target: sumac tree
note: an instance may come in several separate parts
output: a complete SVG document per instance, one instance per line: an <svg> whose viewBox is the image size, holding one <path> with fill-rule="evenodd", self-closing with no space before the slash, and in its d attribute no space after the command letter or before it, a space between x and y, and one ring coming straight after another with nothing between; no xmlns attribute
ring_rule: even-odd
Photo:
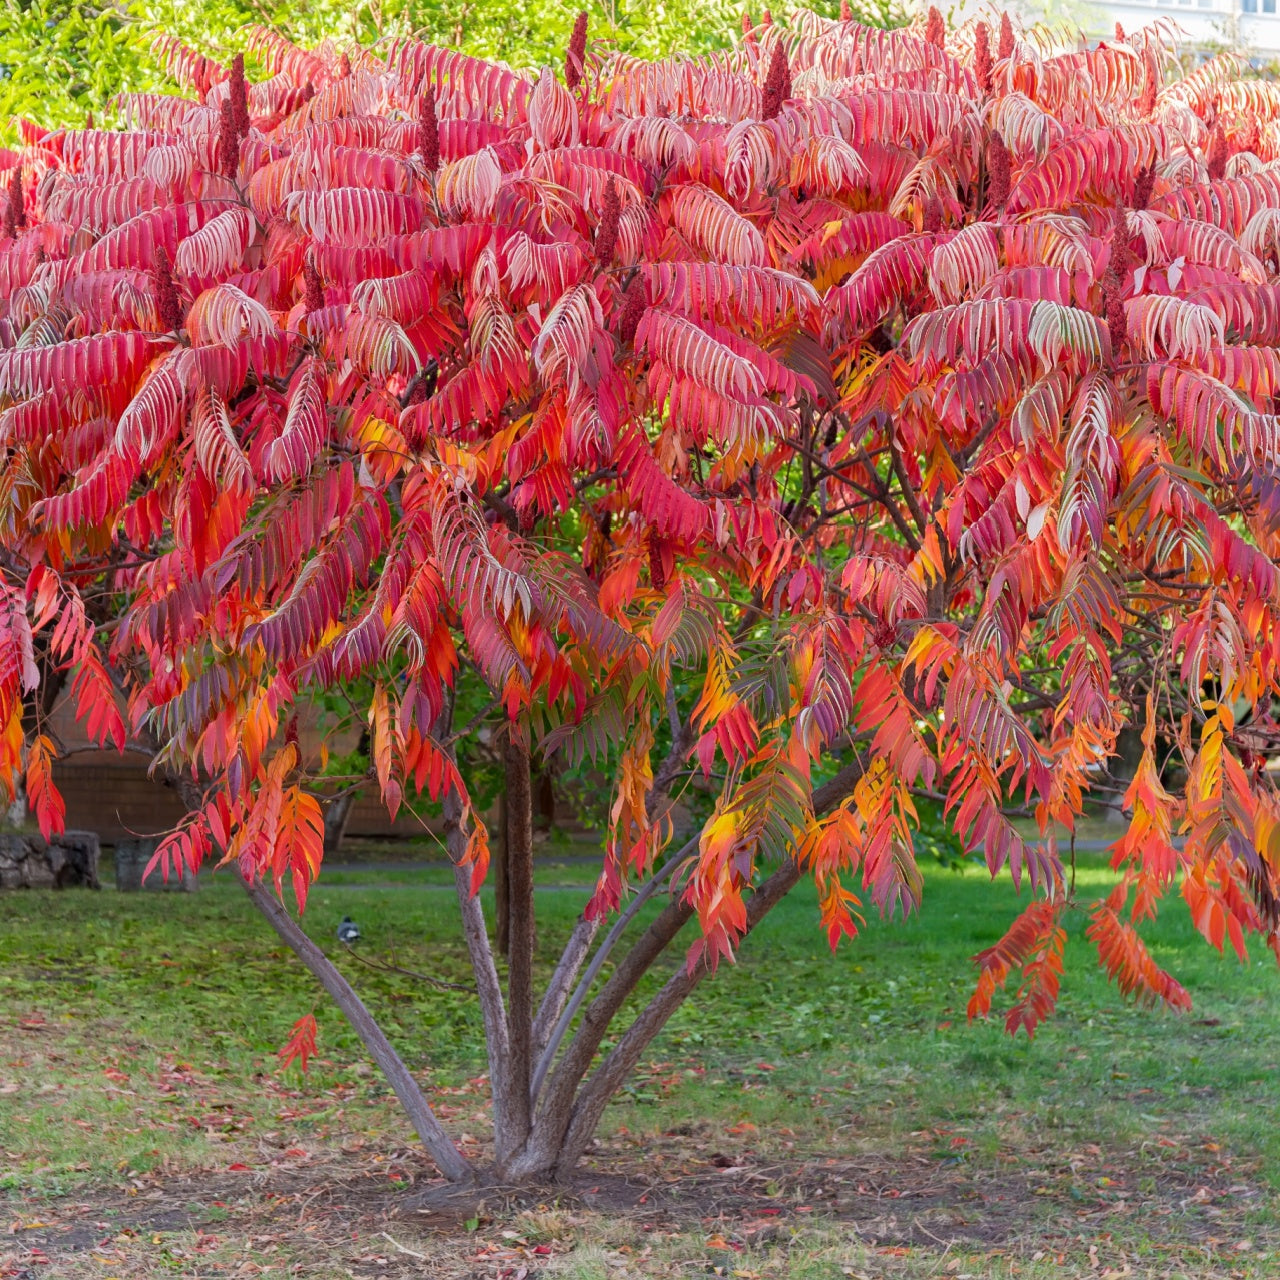
<svg viewBox="0 0 1280 1280"><path fill-rule="evenodd" d="M752 26L726 55L645 63L575 40L566 69L522 74L419 43L308 51L259 31L252 46L274 74L258 84L175 43L166 56L189 96L129 96L124 132L24 130L24 146L0 160L6 200L0 255L1 716L4 775L19 775L44 826L60 822L40 682L63 677L95 740L145 742L189 802L159 861L232 864L263 911L350 1016L449 1178L472 1176L375 1021L277 896L288 876L300 910L320 867L323 815L292 727L299 707L328 692L359 701L377 784L392 811L418 793L441 802L485 1027L501 1177L562 1175L584 1151L608 1100L672 1012L801 878L812 878L831 944L858 931L859 892L885 913L917 905L916 799L939 797L962 844L1031 889L1032 903L979 962L975 1015L1017 974L1009 1027L1031 1030L1054 1006L1073 887L1057 846L1092 797L1132 815L1115 848L1116 890L1092 908L1087 934L1123 992L1184 1007L1187 993L1152 961L1136 928L1174 890L1212 945L1277 938L1280 807L1265 767L1276 738L1280 395L1280 92L1220 56L1182 80L1163 30L1063 54L1014 29L880 31L800 12L791 26ZM615 778L599 885L549 981L534 985L530 759L592 759ZM510 938L504 985L476 893L490 853L456 754L458 735L484 727L507 775ZM699 835L673 848L668 805L687 786L715 801ZM641 978L673 947L686 961L647 1003L620 1020ZM1118 782L1107 768L1124 734L1137 768ZM315 1028L303 1020L286 1053L305 1057Z"/></svg>

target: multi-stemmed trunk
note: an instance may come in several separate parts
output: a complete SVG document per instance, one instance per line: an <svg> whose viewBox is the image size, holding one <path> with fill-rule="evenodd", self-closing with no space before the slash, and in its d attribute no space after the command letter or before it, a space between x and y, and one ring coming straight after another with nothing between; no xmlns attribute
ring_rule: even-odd
<svg viewBox="0 0 1280 1280"><path fill-rule="evenodd" d="M470 892L470 872L461 862L467 844L461 799L451 792L444 801L446 845L455 866L456 891L483 1021L492 1094L493 1164L482 1173L456 1150L407 1068L351 986L266 887L244 883L255 905L329 992L395 1090L428 1152L448 1179L467 1182L485 1176L507 1183L546 1181L568 1177L589 1147L606 1107L650 1043L708 973L706 965L680 966L631 1020L602 1059L600 1047L646 974L675 942L694 913L677 888L698 848L695 839L676 852L639 890L596 946L599 923L579 917L540 1000L535 999L533 976L534 928L531 789L528 749L513 732L505 748L510 947L504 991L480 900ZM790 858L758 885L748 900L746 932L750 932L799 880L800 868ZM608 960L645 904L664 891L669 897L595 991ZM848 794L860 771L855 763L814 793L814 811L823 812ZM668 789L676 770L662 768L655 779L655 801Z"/></svg>

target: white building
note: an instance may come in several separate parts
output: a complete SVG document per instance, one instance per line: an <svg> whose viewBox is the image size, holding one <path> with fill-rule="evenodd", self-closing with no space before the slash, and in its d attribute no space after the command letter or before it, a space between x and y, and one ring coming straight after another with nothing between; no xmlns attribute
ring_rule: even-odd
<svg viewBox="0 0 1280 1280"><path fill-rule="evenodd" d="M1184 47L1208 51L1234 49L1261 65L1280 59L1280 15L1277 11L1277 0L1172 0L1158 0L1154 3L1145 3L1141 0L1109 0L1105 3L1091 3L1080 15L1080 24L1087 34L1104 38L1111 36L1118 21L1127 31L1137 29L1159 18L1173 19L1182 30Z"/></svg>

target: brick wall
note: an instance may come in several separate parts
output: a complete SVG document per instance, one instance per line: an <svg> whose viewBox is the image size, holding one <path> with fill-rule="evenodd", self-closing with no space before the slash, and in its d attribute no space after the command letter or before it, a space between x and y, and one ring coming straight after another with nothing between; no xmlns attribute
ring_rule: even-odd
<svg viewBox="0 0 1280 1280"><path fill-rule="evenodd" d="M83 751L54 765L54 775L67 806L66 822L68 829L96 831L104 844L112 844L122 837L160 834L175 827L185 812L173 789L148 777L144 756L119 756L113 751ZM354 837L408 837L425 835L422 825L411 814L391 822L374 786L353 806L346 833Z"/></svg>
<svg viewBox="0 0 1280 1280"><path fill-rule="evenodd" d="M68 754L54 765L54 777L67 804L67 828L95 831L106 845L126 836L159 834L173 828L185 813L173 789L147 776L148 758L142 753L117 754L114 750L94 750L76 720L70 699L64 696L56 704L48 726ZM353 807L346 832L353 837L393 836L404 837L424 834L421 825L411 814L392 823L373 785ZM314 726L302 725L299 740L304 753L318 758L321 735ZM356 735L345 735L343 740L329 742L332 751L345 752L354 748Z"/></svg>

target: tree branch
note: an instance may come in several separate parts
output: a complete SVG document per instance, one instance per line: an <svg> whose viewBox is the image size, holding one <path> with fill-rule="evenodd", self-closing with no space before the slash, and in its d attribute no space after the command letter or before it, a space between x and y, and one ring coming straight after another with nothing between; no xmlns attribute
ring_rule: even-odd
<svg viewBox="0 0 1280 1280"><path fill-rule="evenodd" d="M699 841L696 837L687 843L664 867L644 884L615 922L599 948L569 1001L565 1006L540 1055L531 1086L531 1097L536 1102L556 1053L571 1022L590 990L609 955L630 923L662 884L680 867L686 864L697 852Z"/></svg>
<svg viewBox="0 0 1280 1280"><path fill-rule="evenodd" d="M538 1174L560 1164L563 1139L576 1111L574 1094L585 1076L611 1022L650 967L664 953L694 913L693 908L682 899L674 899L662 910L623 958L593 1001L586 1007L576 1033L545 1085L528 1146L511 1173ZM823 813L838 804L851 790L863 773L862 763L855 758L813 794L814 813Z"/></svg>
<svg viewBox="0 0 1280 1280"><path fill-rule="evenodd" d="M499 1162L525 1142L530 1125L531 1101L533 998L532 978L535 938L533 867L532 788L529 748L512 724L507 727L505 746L507 865L509 912L508 1022L510 1109L504 1134L494 1130Z"/></svg>
<svg viewBox="0 0 1280 1280"><path fill-rule="evenodd" d="M683 966L667 982L630 1026L584 1086L574 1104L570 1121L555 1166L556 1176L563 1176L572 1171L589 1144L609 1101L638 1061L640 1056L669 1019L711 970L703 959L691 971ZM747 921L742 937L747 936L800 879L800 867L793 861L789 860L753 892L747 904Z"/></svg>
<svg viewBox="0 0 1280 1280"><path fill-rule="evenodd" d="M312 941L268 888L240 874L239 879L250 899L279 936L321 984L341 1011L393 1088L421 1140L445 1177L454 1182L468 1181L474 1175L471 1165L460 1153L441 1125L408 1069L348 981L317 945Z"/></svg>
<svg viewBox="0 0 1280 1280"><path fill-rule="evenodd" d="M532 1048L535 1055L541 1055L553 1027L559 1018L570 990L598 931L600 922L598 918L588 919L583 914L577 921L546 989L534 1023ZM531 1092L536 1099L536 1088Z"/></svg>
<svg viewBox="0 0 1280 1280"><path fill-rule="evenodd" d="M507 1111L508 1077L507 1067L508 1053L507 1022L501 987L490 946L480 899L471 893L469 868L459 861L465 852L467 839L461 828L462 805L455 793L451 791L445 794L443 803L446 847L454 864L455 883L464 937L467 943L483 1019L493 1101L495 1132Z"/></svg>

